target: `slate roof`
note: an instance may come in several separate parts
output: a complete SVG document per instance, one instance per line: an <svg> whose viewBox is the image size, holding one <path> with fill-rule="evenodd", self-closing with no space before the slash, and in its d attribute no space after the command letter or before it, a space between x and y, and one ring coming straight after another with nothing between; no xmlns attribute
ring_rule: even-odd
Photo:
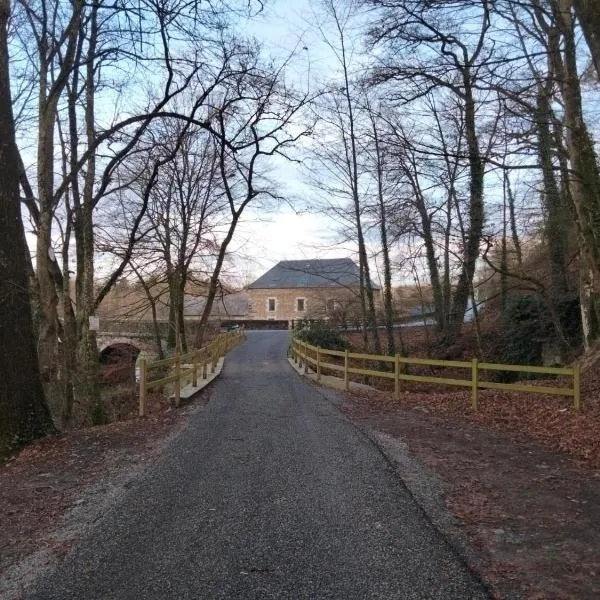
<svg viewBox="0 0 600 600"><path fill-rule="evenodd" d="M341 286L348 287L358 287L360 280L359 268L350 258L338 258L336 259L324 259L281 261L258 279L248 286L248 289L282 289L305 288L332 288ZM373 285L373 289L379 289L377 285Z"/></svg>
<svg viewBox="0 0 600 600"><path fill-rule="evenodd" d="M233 293L222 297L218 295L215 299L212 310L212 316L226 316L235 317L246 316L248 312L248 298L246 294L242 293ZM203 311L206 303L206 298L202 297L192 297L186 296L184 299L184 313L186 317L200 317Z"/></svg>

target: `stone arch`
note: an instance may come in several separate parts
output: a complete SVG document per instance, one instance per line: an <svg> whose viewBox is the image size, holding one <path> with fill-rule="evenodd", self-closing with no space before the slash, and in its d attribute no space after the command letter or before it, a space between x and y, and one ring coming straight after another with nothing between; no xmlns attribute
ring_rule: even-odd
<svg viewBox="0 0 600 600"><path fill-rule="evenodd" d="M97 340L98 350L101 356L109 348L113 346L127 346L135 348L138 353L143 352L149 356L153 356L157 355L157 351L155 345L132 337L106 337L98 336Z"/></svg>
<svg viewBox="0 0 600 600"><path fill-rule="evenodd" d="M136 378L136 367L138 356L145 351L144 347L149 345L127 338L112 338L104 340L98 340L100 369L99 374L101 383L110 386L119 386L135 384Z"/></svg>
<svg viewBox="0 0 600 600"><path fill-rule="evenodd" d="M103 349L99 351L99 355L100 363L103 364L113 363L118 359L125 359L131 362L135 362L138 356L142 350L137 345L130 343L113 343L105 346Z"/></svg>

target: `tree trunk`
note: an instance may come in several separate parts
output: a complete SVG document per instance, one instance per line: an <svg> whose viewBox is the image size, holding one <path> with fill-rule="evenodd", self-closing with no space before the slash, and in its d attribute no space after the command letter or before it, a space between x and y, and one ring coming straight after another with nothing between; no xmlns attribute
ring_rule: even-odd
<svg viewBox="0 0 600 600"><path fill-rule="evenodd" d="M187 353L188 349L185 327L185 293L186 281L182 273L180 276L178 298L178 304L177 308L178 312L178 321L179 331L180 349L182 353Z"/></svg>
<svg viewBox="0 0 600 600"><path fill-rule="evenodd" d="M71 279L69 273L69 248L71 239L69 223L67 224L64 235L62 254L62 261L63 283L61 296L63 317L63 339L65 374L63 381L64 389L64 402L61 413L54 414L60 428L64 427L71 421L74 398L73 394L72 377L76 367L77 327L76 318L73 309L71 295Z"/></svg>
<svg viewBox="0 0 600 600"><path fill-rule="evenodd" d="M58 308L61 288L61 272L52 247L52 228L55 209L54 186L54 130L59 98L67 83L69 73L73 65L83 6L82 0L75 0L72 5L72 14L61 36L61 48L49 47L46 31L37 41L39 89L38 94L38 124L37 175L39 211L39 218L37 226L36 269L39 297L39 355L42 378L49 404L60 412L65 405L65 363L59 338L61 331ZM52 61L58 53L61 58L54 73Z"/></svg>
<svg viewBox="0 0 600 600"><path fill-rule="evenodd" d="M444 309L445 304L444 299L444 295L441 284L435 248L435 243L431 226L431 220L420 189L415 191L415 197L418 211L420 216L423 238L423 242L425 246L426 257L433 300L436 324L439 338L444 340L448 325L448 315ZM425 310L424 306L421 310Z"/></svg>
<svg viewBox="0 0 600 600"><path fill-rule="evenodd" d="M19 164L16 144L10 86L7 34L7 26L10 14L9 0L0 0L0 349L0 452L0 456L5 455L14 448L52 432L54 428L46 402L40 374L33 329L26 254L27 249L20 209L19 176Z"/></svg>
<svg viewBox="0 0 600 600"><path fill-rule="evenodd" d="M169 299L169 330L167 342L168 348L183 352L187 352L187 343L185 334L184 313L184 296L185 284L182 277L179 266L172 267L168 277Z"/></svg>
<svg viewBox="0 0 600 600"><path fill-rule="evenodd" d="M243 208L251 201L249 196L238 211L232 211L232 220L227 234L220 246L215 265L210 281L205 305L198 328L198 332L196 340L196 347L201 348L204 340L205 332L218 289L221 270L224 262L229 244L232 239ZM224 171L222 162L222 173Z"/></svg>
<svg viewBox="0 0 600 600"><path fill-rule="evenodd" d="M387 226L387 214L383 187L384 173L383 154L381 150L379 135L376 119L370 110L370 116L372 125L375 150L378 193L379 222L380 226L380 236L384 268L384 279L383 300L384 316L387 338L387 355L395 355L394 324L394 317L392 291L392 278Z"/></svg>
<svg viewBox="0 0 600 600"><path fill-rule="evenodd" d="M550 127L552 119L550 101L545 89L541 89L538 94L535 118L536 122L538 153L543 179L543 204L545 211L546 222L545 226L550 258L550 297L555 309L567 293L566 261L568 241L567 236L567 217L555 174L553 155L553 139Z"/></svg>
<svg viewBox="0 0 600 600"><path fill-rule="evenodd" d="M167 275L168 288L169 292L169 311L168 322L167 349L170 351L176 349L177 343L177 331L178 327L177 318L177 297L178 287L175 280L176 276L175 272L172 269Z"/></svg>
<svg viewBox="0 0 600 600"><path fill-rule="evenodd" d="M157 315L156 300L153 296L149 285L147 284L139 270L132 264L131 266L143 289L150 306L152 318L152 330L158 358L160 360L165 359L162 343L162 338Z"/></svg>
<svg viewBox="0 0 600 600"><path fill-rule="evenodd" d="M600 335L600 179L594 145L583 118L581 91L577 69L577 58L574 25L571 10L571 0L558 0L554 6L555 14L564 43L564 58L562 58L560 46L556 43L550 50L564 102L564 111L567 145L571 167L569 183L581 242L580 262L586 273L582 274L583 285L581 299L582 321L587 328L584 332L584 343L588 348Z"/></svg>
<svg viewBox="0 0 600 600"><path fill-rule="evenodd" d="M89 413L101 402L98 384L99 358L95 332L89 330L89 318L94 315L95 297L95 276L94 259L95 247L93 217L94 201L94 190L96 170L96 153L91 153L86 165L81 212L81 221L78 225L78 244L81 248L80 257L84 264L78 266L78 274L81 280L77 298L77 321L78 329L77 352L77 365L74 381L75 398ZM96 142L95 119L95 83L94 79L96 47L98 31L97 20L97 5L92 6L90 17L85 86L85 126L87 147L92 148Z"/></svg>
<svg viewBox="0 0 600 600"><path fill-rule="evenodd" d="M521 243L519 237L517 223L516 219L515 200L511 185L509 174L505 174L505 180L510 222L511 235L512 241L516 256L517 266L520 272L522 265L522 256Z"/></svg>
<svg viewBox="0 0 600 600"><path fill-rule="evenodd" d="M460 332L464 318L477 261L480 251L479 247L483 230L484 216L484 204L483 200L484 184L484 166L480 151L476 127L476 108L473 93L473 84L469 68L465 67L463 71L465 130L468 152L470 179L469 204L469 227L466 234L462 268L455 290L449 322L449 326L444 339L445 344L450 345L455 341Z"/></svg>
<svg viewBox="0 0 600 600"><path fill-rule="evenodd" d="M573 0L576 15L578 19L592 57L593 62L599 79L600 79L600 13L597 0Z"/></svg>
<svg viewBox="0 0 600 600"><path fill-rule="evenodd" d="M381 347L377 327L373 291L362 224L359 191L358 154L355 125L355 117L348 68L345 43L345 35L336 14L334 15L340 38L341 50L341 65L344 77L344 86L343 91L348 110L347 114L349 127L350 145L348 149L348 140L345 139L349 181L351 189L359 258L359 268L363 276L361 282L361 290L363 313L367 320L372 332L374 350L376 354L381 354Z"/></svg>

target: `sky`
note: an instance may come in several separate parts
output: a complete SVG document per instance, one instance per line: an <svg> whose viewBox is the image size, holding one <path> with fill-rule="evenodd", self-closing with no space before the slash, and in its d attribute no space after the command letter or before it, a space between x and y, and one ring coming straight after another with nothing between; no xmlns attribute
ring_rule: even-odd
<svg viewBox="0 0 600 600"><path fill-rule="evenodd" d="M250 210L236 237L238 251L243 257L240 262L242 266L240 274L241 279L256 278L281 260L342 257L351 255L349 248L338 245L339 239L336 235L336 225L330 218L306 207L311 204L316 192L308 183L306 174L300 164L282 162L269 176L275 180L279 190L287 199L279 208L265 214ZM296 51L286 75L290 79L298 78L299 85L305 85L310 72L311 88L335 74L335 61L316 28L310 25L316 20L310 0L269 0L262 14L254 18L248 25L248 29L264 46L265 54L279 60Z"/></svg>
<svg viewBox="0 0 600 600"><path fill-rule="evenodd" d="M233 283L242 285L254 280L281 260L342 257L352 256L352 249L339 245L339 238L336 234L336 224L330 218L314 209L316 191L308 182L307 174L298 163L278 159L267 174L277 192L285 199L267 212L249 207L239 225L232 243L232 249L236 256L234 264L229 266L229 276ZM315 15L312 0L268 0L262 13L241 24L244 33L254 36L262 44L265 57L279 63L289 58L286 79L305 90L310 80L310 89L314 91L320 83L335 77L336 61L314 23L323 24ZM34 165L36 158L32 150L22 147L26 162ZM27 236L31 249L35 252L35 239L30 226L26 224ZM110 117L119 106L110 105L107 109ZM302 147L296 156L301 157Z"/></svg>

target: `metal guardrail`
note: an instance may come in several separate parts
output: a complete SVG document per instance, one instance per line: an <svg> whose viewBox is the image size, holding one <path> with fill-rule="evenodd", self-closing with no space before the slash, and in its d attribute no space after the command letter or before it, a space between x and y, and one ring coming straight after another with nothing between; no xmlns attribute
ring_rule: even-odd
<svg viewBox="0 0 600 600"><path fill-rule="evenodd" d="M204 380L213 371L220 357L224 356L239 343L246 338L245 332L243 330L220 334L206 346L200 349L192 351L183 355L177 354L166 359L149 362L141 358L140 365L139 388L139 416L145 416L146 411L147 391L154 389L161 388L170 383L175 383L175 405L179 407L182 384L188 380L196 388L199 376ZM162 368L169 374L151 380L151 373Z"/></svg>
<svg viewBox="0 0 600 600"><path fill-rule="evenodd" d="M476 359L469 361L457 361L403 357L398 354L393 356L353 353L348 351L326 350L294 338L292 342L292 356L296 362L307 368L309 364L313 366L319 380L323 369L343 373L345 390L349 389L349 375L353 374L393 379L395 398L399 397L401 381L428 383L467 387L471 389L472 408L476 410L478 406L478 393L480 389L496 389L508 391L556 395L572 397L574 409L579 412L581 405L581 368L578 363L572 367L548 367L500 364L480 362ZM502 371L566 376L572 379L572 387L557 387L526 385L519 383L503 383L480 380L481 371ZM461 379L408 374L406 365L417 365L460 368L470 370L470 379ZM359 361L374 361L393 364L393 370L388 371L350 366L350 360ZM343 364L327 362L323 359L330 356L344 359Z"/></svg>

